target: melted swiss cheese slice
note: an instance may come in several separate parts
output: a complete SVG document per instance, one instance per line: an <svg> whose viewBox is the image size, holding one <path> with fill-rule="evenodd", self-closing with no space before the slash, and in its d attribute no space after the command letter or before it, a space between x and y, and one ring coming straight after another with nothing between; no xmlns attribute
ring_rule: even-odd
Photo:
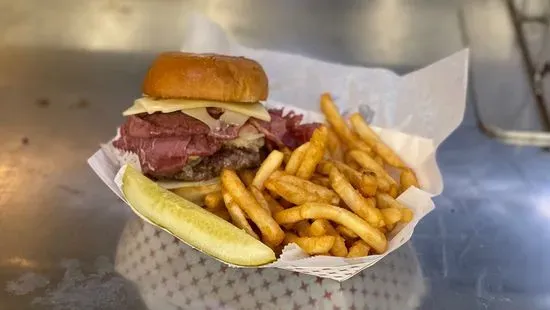
<svg viewBox="0 0 550 310"><path fill-rule="evenodd" d="M234 114L240 114L247 118L252 117L265 121L270 121L271 117L265 107L259 103L247 104L226 102L199 100L185 99L173 99L157 100L147 97L143 97L135 100L134 105L123 112L124 117L125 116L143 113L156 113L154 112L169 113L179 111L183 112L186 110L195 109L204 109L210 107L223 109L227 111L236 112L234 113L229 113L228 118L234 119L238 117Z"/></svg>

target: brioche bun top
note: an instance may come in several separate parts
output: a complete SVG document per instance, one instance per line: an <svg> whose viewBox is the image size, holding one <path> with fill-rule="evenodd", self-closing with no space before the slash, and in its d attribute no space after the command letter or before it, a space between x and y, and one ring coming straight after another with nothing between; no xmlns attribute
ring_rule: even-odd
<svg viewBox="0 0 550 310"><path fill-rule="evenodd" d="M193 99L243 103L254 103L268 98L268 79L261 65L253 60L242 57L237 57L214 54L199 54L179 52L164 52L157 57L147 72L143 85L143 94L156 99Z"/></svg>

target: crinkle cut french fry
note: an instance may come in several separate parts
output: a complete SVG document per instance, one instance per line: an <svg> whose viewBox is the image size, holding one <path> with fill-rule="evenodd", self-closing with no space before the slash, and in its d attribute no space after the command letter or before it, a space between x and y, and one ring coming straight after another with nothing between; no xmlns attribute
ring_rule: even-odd
<svg viewBox="0 0 550 310"><path fill-rule="evenodd" d="M413 211L406 207L401 209L400 210L402 214L402 220L404 223L408 223L408 222L412 221L412 220L414 216Z"/></svg>
<svg viewBox="0 0 550 310"><path fill-rule="evenodd" d="M249 189L251 193L254 197L258 203L264 210L268 212L269 215L271 215L271 210L267 201L262 193L256 186L252 185L249 188Z"/></svg>
<svg viewBox="0 0 550 310"><path fill-rule="evenodd" d="M255 176L251 184L260 190L264 189L264 183L271 175L275 171L279 169L283 161L284 156L282 152L275 150L274 149L262 163Z"/></svg>
<svg viewBox="0 0 550 310"><path fill-rule="evenodd" d="M222 189L222 193L226 207L234 225L243 230L250 235L259 240L259 237L254 231L248 222L243 211L233 199L225 189Z"/></svg>
<svg viewBox="0 0 550 310"><path fill-rule="evenodd" d="M400 209L394 208L383 208L385 209L380 209L386 225L393 225L398 222L401 221L402 217L402 213L401 213Z"/></svg>
<svg viewBox="0 0 550 310"><path fill-rule="evenodd" d="M300 237L305 237L309 236L309 233L308 233L310 226L308 220L305 220L295 223L293 228Z"/></svg>
<svg viewBox="0 0 550 310"><path fill-rule="evenodd" d="M378 193L376 196L376 200L378 208L382 209L385 208L396 208L400 209L406 207L403 205L388 194L384 193Z"/></svg>
<svg viewBox="0 0 550 310"><path fill-rule="evenodd" d="M397 154L388 146L383 142L380 138L370 127L359 113L355 113L350 117L350 121L353 127L358 134L376 153L380 155L381 159L385 162L392 166L399 168L406 168L405 164Z"/></svg>
<svg viewBox="0 0 550 310"><path fill-rule="evenodd" d="M338 204L340 199L336 193L328 188L316 184L310 181L302 179L298 177L290 175L281 172L276 174L273 178L278 181L287 183L293 185L306 191L307 192L316 194L320 197L326 202L329 202L333 204Z"/></svg>
<svg viewBox="0 0 550 310"><path fill-rule="evenodd" d="M374 173L368 172L363 170L359 171L353 169L347 165L341 162L335 161L330 162L341 172L342 172L354 187L366 197L373 196L376 194L378 186L376 177Z"/></svg>
<svg viewBox="0 0 550 310"><path fill-rule="evenodd" d="M286 165L290 159L292 152L288 147L284 147L281 151L284 155L283 161L285 164Z"/></svg>
<svg viewBox="0 0 550 310"><path fill-rule="evenodd" d="M405 191L411 186L413 186L419 188L419 184L416 176L412 170L410 169L403 169L400 175L400 185L401 187L400 191L401 193Z"/></svg>
<svg viewBox="0 0 550 310"><path fill-rule="evenodd" d="M332 187L337 194L341 197L348 207L374 227L379 227L383 225L383 220L382 215L378 209L374 207L374 203L366 198L365 198L358 192L352 186L338 169L332 169L330 175L330 179Z"/></svg>
<svg viewBox="0 0 550 310"><path fill-rule="evenodd" d="M245 169L238 171L238 174L243 183L247 186L249 186L251 185L256 173L254 170L248 169Z"/></svg>
<svg viewBox="0 0 550 310"><path fill-rule="evenodd" d="M245 187L235 172L228 169L223 169L221 175L221 182L226 191L238 205L249 217L256 225L262 234L262 240L270 246L276 246L282 242L284 238L284 233L279 225L274 220L267 211L263 209L249 191Z"/></svg>
<svg viewBox="0 0 550 310"><path fill-rule="evenodd" d="M340 235L336 235L334 244L330 251L330 255L331 254L338 257L346 257L348 254L348 250L345 243L345 239L341 236Z"/></svg>
<svg viewBox="0 0 550 310"><path fill-rule="evenodd" d="M365 169L373 171L376 175L384 178L392 185L396 184L395 180L385 171L383 167L378 164L375 160L366 153L359 150L353 150L348 153L359 165Z"/></svg>
<svg viewBox="0 0 550 310"><path fill-rule="evenodd" d="M319 174L327 176L330 174L330 171L334 166L331 162L326 160L321 160L317 166L316 170Z"/></svg>
<svg viewBox="0 0 550 310"><path fill-rule="evenodd" d="M326 219L345 226L353 231L378 253L382 253L386 251L388 243L386 237L377 229L373 227L357 215L349 211L339 207L321 203L308 203L302 205L283 210L274 215L275 220L280 224L294 223L306 219Z"/></svg>
<svg viewBox="0 0 550 310"><path fill-rule="evenodd" d="M358 149L370 153L372 149L361 140L348 128L345 121L342 117L332 99L331 95L328 93L322 93L320 103L321 109L331 127L341 140L351 148Z"/></svg>
<svg viewBox="0 0 550 310"><path fill-rule="evenodd" d="M362 240L357 240L350 248L347 256L348 258L357 257L361 257L368 256L370 249L370 247Z"/></svg>
<svg viewBox="0 0 550 310"><path fill-rule="evenodd" d="M265 183L266 188L280 196L285 200L295 205L298 205L309 202L322 202L331 203L322 197L320 197L317 193L309 192L304 189L292 184L275 179L268 179Z"/></svg>
<svg viewBox="0 0 550 310"><path fill-rule="evenodd" d="M338 235L338 233L326 219L316 219L309 227L309 229L308 234L312 236L334 235Z"/></svg>
<svg viewBox="0 0 550 310"><path fill-rule="evenodd" d="M318 163L323 159L325 151L326 146L327 134L327 129L324 125L314 130L311 138L309 142L310 144L306 151L303 159L296 173L296 176L306 180L310 178L313 174Z"/></svg>
<svg viewBox="0 0 550 310"><path fill-rule="evenodd" d="M285 172L288 174L295 175L298 170L308 148L310 144L309 142L306 142L294 150L291 155L285 167Z"/></svg>
<svg viewBox="0 0 550 310"><path fill-rule="evenodd" d="M214 192L206 195L204 199L205 208L211 210L223 208L224 204L223 198L221 192Z"/></svg>
<svg viewBox="0 0 550 310"><path fill-rule="evenodd" d="M343 236L347 238L352 239L358 238L358 235L350 229L342 225L338 225L336 228L337 231Z"/></svg>
<svg viewBox="0 0 550 310"><path fill-rule="evenodd" d="M329 252L333 246L335 241L335 236L307 237L299 237L291 233L287 233L285 237L285 243L295 243L303 250L307 253L311 255L315 255L322 254Z"/></svg>
<svg viewBox="0 0 550 310"><path fill-rule="evenodd" d="M407 223L412 220L414 215L412 210L406 207L398 201L393 198L389 195L384 193L379 193L376 195L377 205L381 210L386 208L390 208L397 209L401 212L401 221Z"/></svg>

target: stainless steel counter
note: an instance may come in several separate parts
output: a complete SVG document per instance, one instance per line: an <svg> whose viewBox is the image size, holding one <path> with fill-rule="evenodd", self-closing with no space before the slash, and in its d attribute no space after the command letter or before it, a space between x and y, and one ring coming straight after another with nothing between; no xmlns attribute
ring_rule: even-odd
<svg viewBox="0 0 550 310"><path fill-rule="evenodd" d="M0 309L85 309L196 308L185 300L167 305L159 302L169 297L150 295L162 282L143 285L144 277L127 276L129 267L119 269L115 257L130 235L143 234L135 217L104 185L84 162L113 132L122 119L120 113L139 93L139 84L148 64L157 52L178 48L183 35L186 13L193 9L203 12L218 22L244 44L293 52L332 61L390 68L400 72L407 72L443 57L470 43L473 51L471 94L464 122L440 149L438 157L445 181L446 190L436 201L437 208L421 222L411 242L388 259L409 258L419 280L413 290L401 291L399 296L410 301L401 305L399 309L550 309L550 154L534 148L519 148L500 144L479 133L474 106L486 117L503 122L511 119L529 125L528 113L513 112L505 100L520 97L525 81L513 63L516 59L506 36L510 33L497 31L499 23L507 23L507 16L499 9L499 1L306 1L66 1L51 1L0 1ZM352 293L349 304L358 309L390 309L391 305L371 299L354 302ZM290 296L275 303L280 308L292 308L297 301ZM364 271L359 279L387 272L383 264L377 269ZM492 25L492 34L483 39L478 35ZM353 290L363 289L354 283Z"/></svg>

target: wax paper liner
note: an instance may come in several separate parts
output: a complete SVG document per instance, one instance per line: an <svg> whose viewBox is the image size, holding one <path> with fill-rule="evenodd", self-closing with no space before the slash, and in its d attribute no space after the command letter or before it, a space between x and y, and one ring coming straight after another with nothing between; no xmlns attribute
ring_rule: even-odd
<svg viewBox="0 0 550 310"><path fill-rule="evenodd" d="M204 51L247 56L260 62L268 74L270 83L270 99L267 103L271 107L285 107L285 111L291 110L304 115L304 122L319 121L323 117L317 112L320 93L327 91L331 93L342 111L349 112L357 110L374 114L369 116L383 140L394 149L417 174L422 189L411 188L396 199L415 211L413 221L403 226L399 233L390 240L388 251L382 255L374 255L363 258L348 259L322 256L309 257L293 244L285 247L283 254L276 262L262 267L275 267L342 281L371 266L409 240L418 222L435 207L431 198L441 193L443 186L441 175L435 159L436 148L456 128L464 116L469 50L463 50L424 68L401 77L387 70L348 66L325 62L301 56L239 46L224 34L218 26L199 16L193 19L188 29L191 34L201 33L200 40L193 42L193 34L184 45L186 50L197 52ZM123 195L114 180L121 163L129 162L136 166L136 158L134 154L116 152L108 142L88 160L91 167L113 192L123 199Z"/></svg>

